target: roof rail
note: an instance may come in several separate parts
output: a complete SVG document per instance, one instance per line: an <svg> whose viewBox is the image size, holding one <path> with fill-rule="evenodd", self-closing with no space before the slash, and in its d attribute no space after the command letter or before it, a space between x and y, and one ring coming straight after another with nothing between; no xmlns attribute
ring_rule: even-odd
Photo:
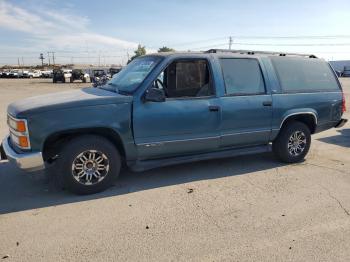
<svg viewBox="0 0 350 262"><path fill-rule="evenodd" d="M229 53L246 54L250 55L261 54L269 55L286 56L299 56L311 58L318 58L314 55L312 54L308 54L290 53L278 52L262 51L244 50L239 50L221 49L210 49L204 52L207 53Z"/></svg>

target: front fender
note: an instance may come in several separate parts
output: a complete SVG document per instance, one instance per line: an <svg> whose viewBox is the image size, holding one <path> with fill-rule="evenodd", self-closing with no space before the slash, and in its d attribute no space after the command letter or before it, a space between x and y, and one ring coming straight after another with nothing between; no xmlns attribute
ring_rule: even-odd
<svg viewBox="0 0 350 262"><path fill-rule="evenodd" d="M69 132L71 130L78 130L102 128L107 128L116 132L122 141L126 156L132 156L136 152L131 127L131 103L123 103L121 104L112 104L89 106L50 111L39 113L30 117L28 121L30 139L33 151L43 151L45 141L54 134Z"/></svg>

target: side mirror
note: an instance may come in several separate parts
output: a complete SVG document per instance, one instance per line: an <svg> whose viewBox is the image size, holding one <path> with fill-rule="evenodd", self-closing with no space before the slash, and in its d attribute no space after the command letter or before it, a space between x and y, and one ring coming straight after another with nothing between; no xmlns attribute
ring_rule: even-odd
<svg viewBox="0 0 350 262"><path fill-rule="evenodd" d="M147 90L144 99L145 97L145 101L158 102L165 102L166 99L164 91L161 89L155 88L151 88Z"/></svg>

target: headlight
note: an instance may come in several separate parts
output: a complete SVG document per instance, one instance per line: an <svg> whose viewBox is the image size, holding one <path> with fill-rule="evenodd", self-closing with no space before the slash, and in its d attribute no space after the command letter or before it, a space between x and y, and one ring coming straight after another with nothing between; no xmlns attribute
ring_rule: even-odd
<svg viewBox="0 0 350 262"><path fill-rule="evenodd" d="M11 141L16 144L19 148L24 149L30 149L30 143L28 129L27 120L23 119L16 119L8 115L8 124L10 129L10 133Z"/></svg>

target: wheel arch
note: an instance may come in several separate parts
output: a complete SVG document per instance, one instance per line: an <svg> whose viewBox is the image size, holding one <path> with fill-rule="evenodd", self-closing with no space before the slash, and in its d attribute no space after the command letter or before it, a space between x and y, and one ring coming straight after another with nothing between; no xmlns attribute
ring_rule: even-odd
<svg viewBox="0 0 350 262"><path fill-rule="evenodd" d="M126 154L125 147L122 141L120 134L116 131L114 129L101 127L95 127L93 128L86 128L66 130L51 134L44 140L42 151L44 160L49 162L54 160L54 158L62 148L64 144L77 137L83 135L95 135L103 137L110 141L118 150L122 158L126 160Z"/></svg>
<svg viewBox="0 0 350 262"><path fill-rule="evenodd" d="M291 121L298 121L303 123L309 127L311 134L313 134L315 133L318 122L318 120L317 113L312 111L301 111L299 112L291 112L286 114L283 118L280 125L280 130Z"/></svg>

